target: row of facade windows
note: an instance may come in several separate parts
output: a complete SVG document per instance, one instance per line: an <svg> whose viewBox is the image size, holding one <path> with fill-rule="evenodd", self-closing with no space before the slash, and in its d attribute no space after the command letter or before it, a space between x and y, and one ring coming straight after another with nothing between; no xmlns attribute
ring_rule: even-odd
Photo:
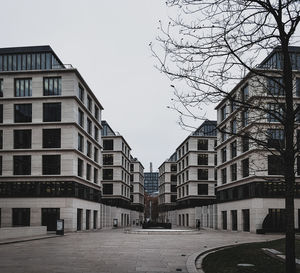
<svg viewBox="0 0 300 273"><path fill-rule="evenodd" d="M80 177L84 177L84 161L80 158L78 158L77 169L77 175ZM86 180L91 181L92 179L92 168L91 164L87 163L86 162L85 176ZM93 170L93 182L96 184L100 183L99 182L99 173L98 169L94 167Z"/></svg>
<svg viewBox="0 0 300 273"><path fill-rule="evenodd" d="M197 194L200 195L208 195L208 184L197 184ZM182 198L189 195L189 185L184 185L186 186L179 187L178 190L178 198Z"/></svg>
<svg viewBox="0 0 300 273"><path fill-rule="evenodd" d="M99 150L95 145L93 150L92 148L93 148L92 142L90 142L87 138L86 143L86 147L84 144L84 136L79 133L78 134L78 149L80 152L85 153L88 157L92 159L97 163L99 162Z"/></svg>
<svg viewBox="0 0 300 273"><path fill-rule="evenodd" d="M93 125L92 121L88 116L86 119L86 130L89 135L94 137L94 138L98 143L100 138L99 133L99 129L95 124L94 127L94 131L93 129ZM84 113L79 107L78 109L78 123L84 130L85 124Z"/></svg>

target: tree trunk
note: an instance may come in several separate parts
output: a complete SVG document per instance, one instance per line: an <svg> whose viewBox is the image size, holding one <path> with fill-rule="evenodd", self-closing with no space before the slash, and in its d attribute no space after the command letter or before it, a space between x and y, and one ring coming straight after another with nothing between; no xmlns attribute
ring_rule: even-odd
<svg viewBox="0 0 300 273"><path fill-rule="evenodd" d="M285 246L286 254L286 273L296 273L295 254L295 239L294 216L294 188L295 180L294 165L295 161L294 156L294 123L295 117L293 107L293 97L292 70L288 48L288 43L286 44L282 44L282 52L284 60L283 75L283 82L285 87L286 111L286 118L284 123L285 135L285 142L286 148L284 156L284 162L286 190L285 204L286 206L286 242Z"/></svg>

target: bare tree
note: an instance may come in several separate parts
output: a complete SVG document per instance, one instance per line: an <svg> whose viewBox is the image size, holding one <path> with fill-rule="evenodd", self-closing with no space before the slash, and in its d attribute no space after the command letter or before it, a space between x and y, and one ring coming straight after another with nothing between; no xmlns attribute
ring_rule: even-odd
<svg viewBox="0 0 300 273"><path fill-rule="evenodd" d="M161 48L151 45L152 51L159 63L158 68L170 78L173 82L175 98L173 108L179 112L182 124L185 124L185 117L204 118L203 110L207 104L218 103L224 100L229 100L237 110L236 116L242 119L237 123L244 125L234 130L227 128L219 128L222 134L236 135L249 140L254 144L279 156L284 170L286 213L287 226L286 231L286 272L291 273L296 272L295 261L295 238L294 221L295 159L298 155L295 130L300 125L297 116L300 111L293 93L294 85L293 67L298 66L296 70L300 71L300 65L290 52L290 47L295 41L295 34L300 18L300 2L295 0L255 0L251 1L229 0L167 0L166 4L172 9L176 10L177 18L171 18L169 24L160 23L160 35L157 39ZM232 89L246 77L253 79L250 97L236 96ZM256 65L262 55L276 47L280 49L279 59L265 67ZM282 143L274 143L270 145L270 130L282 129ZM277 125L272 125L266 132L260 124L266 123L266 119L277 121ZM245 128L245 116L251 125L251 134ZM177 84L176 81L184 81L185 85Z"/></svg>

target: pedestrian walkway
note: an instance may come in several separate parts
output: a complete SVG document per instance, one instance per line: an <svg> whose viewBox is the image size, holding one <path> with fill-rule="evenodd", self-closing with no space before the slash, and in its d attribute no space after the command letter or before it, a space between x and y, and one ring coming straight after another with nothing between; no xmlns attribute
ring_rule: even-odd
<svg viewBox="0 0 300 273"><path fill-rule="evenodd" d="M137 272L141 273L152 272L188 272L186 265L189 256L196 252L209 248L241 242L249 242L269 240L278 238L278 235L259 235L246 233L232 232L206 231L203 230L199 233L186 236L182 235L159 235L137 234L129 234L121 229L114 230L105 230L94 232L71 233L65 236L48 239L23 242L11 244L0 245L0 273L22 273L26 272L47 273L53 272L62 273L70 272L75 273L93 272L102 273L106 272L117 273L128 273Z"/></svg>

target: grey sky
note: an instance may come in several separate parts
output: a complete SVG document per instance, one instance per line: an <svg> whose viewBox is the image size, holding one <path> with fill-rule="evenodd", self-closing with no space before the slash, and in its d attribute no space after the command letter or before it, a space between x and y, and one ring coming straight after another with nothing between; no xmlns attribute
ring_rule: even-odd
<svg viewBox="0 0 300 273"><path fill-rule="evenodd" d="M177 113L166 108L171 103L172 89L167 78L154 68L155 61L151 54L148 44L155 39L159 32L157 28L159 19L167 21L170 11L162 0L138 0L114 1L92 0L81 1L69 0L53 0L49 1L35 0L8 0L2 2L2 12L0 17L1 33L1 47L36 45L50 45L64 63L71 64L79 70L104 107L103 118L107 120L115 131L119 132L125 137L132 149L132 154L140 159L147 171L151 160L155 169L172 154L174 150L189 133L181 129L177 123L178 117ZM216 115L209 110L208 117L213 119Z"/></svg>

